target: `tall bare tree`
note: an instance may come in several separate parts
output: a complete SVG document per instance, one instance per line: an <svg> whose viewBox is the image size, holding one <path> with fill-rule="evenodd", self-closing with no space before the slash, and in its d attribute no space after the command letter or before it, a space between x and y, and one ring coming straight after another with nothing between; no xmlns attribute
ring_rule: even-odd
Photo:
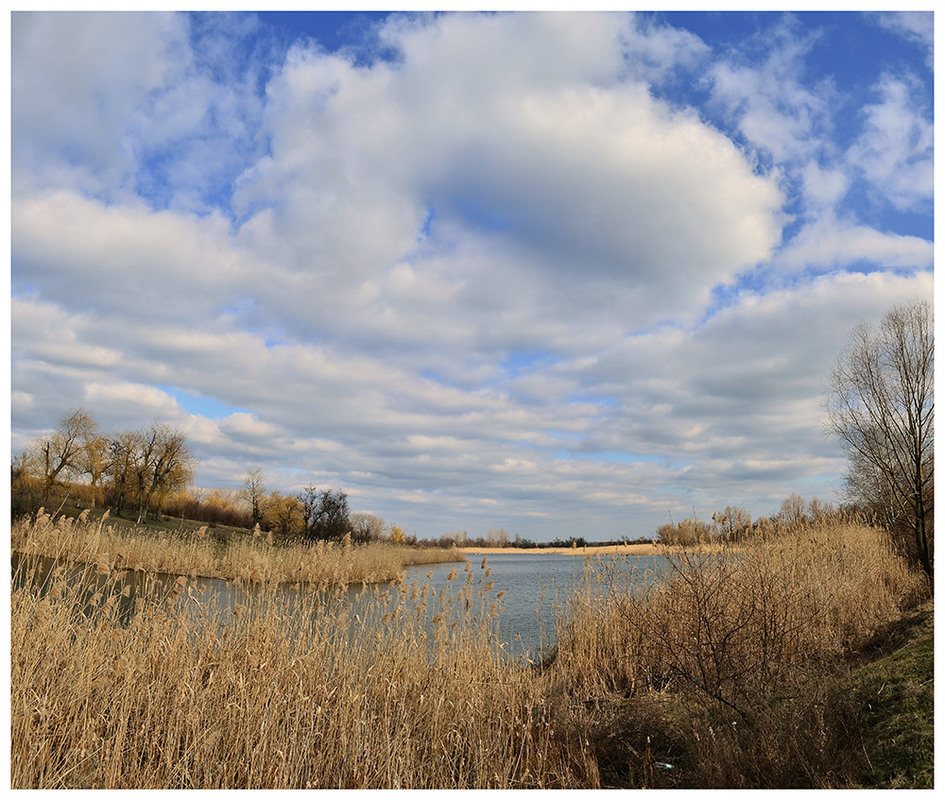
<svg viewBox="0 0 945 800"><path fill-rule="evenodd" d="M266 488L261 468L248 469L240 491L240 497L250 505L253 527L260 523L263 517L263 504L266 497Z"/></svg>
<svg viewBox="0 0 945 800"><path fill-rule="evenodd" d="M921 301L891 309L876 328L864 323L856 327L833 372L826 404L828 427L841 440L849 456L847 484L852 499L883 514L893 533L909 533L913 553L930 579L933 575L934 553L933 524L934 466L934 347L933 312L929 302Z"/></svg>
<svg viewBox="0 0 945 800"><path fill-rule="evenodd" d="M41 465L43 477L43 504L47 503L52 488L60 475L76 473L83 471L83 458L88 443L98 435L98 427L90 412L80 408L71 410L63 415L57 430L51 437L38 443L38 455L37 460Z"/></svg>
<svg viewBox="0 0 945 800"><path fill-rule="evenodd" d="M192 463L192 459L186 444L186 435L166 425L153 424L144 435L143 447L138 464L138 493L139 505L138 522L140 523L152 506L153 502L171 491L185 487L190 480Z"/></svg>

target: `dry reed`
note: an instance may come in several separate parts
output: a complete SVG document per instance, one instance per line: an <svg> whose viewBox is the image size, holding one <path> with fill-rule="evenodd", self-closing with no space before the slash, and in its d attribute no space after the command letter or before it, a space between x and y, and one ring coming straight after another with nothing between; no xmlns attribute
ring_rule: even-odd
<svg viewBox="0 0 945 800"><path fill-rule="evenodd" d="M726 554L675 554L664 580L625 583L620 570L592 565L560 618L557 656L539 669L508 658L494 633L502 600L470 564L451 571L446 588L437 590L422 581L369 589L356 604L313 591L286 592L268 583L222 615L208 615L184 579L162 591L129 598L101 525L83 552L107 554L75 577L59 567L33 581L16 574L11 599L11 784L16 788L597 788L601 786L828 786L842 783L842 714L826 672L838 656L856 650L870 633L923 595L923 584L889 550L880 532L850 525L799 530ZM13 533L24 545L48 533L48 521ZM36 569L26 557L20 569Z"/></svg>
<svg viewBox="0 0 945 800"><path fill-rule="evenodd" d="M129 624L122 624L118 575L99 586L94 568L69 581L61 571L38 584L26 581L12 593L12 786L24 788L485 788L578 786L578 780L556 738L540 680L510 661L494 645L495 613L487 612L496 598L470 575L438 593L426 584L403 584L366 596L357 608L310 591L289 603L285 593L263 588L248 607L238 606L220 621L192 614L182 578L166 596L139 601Z"/></svg>
<svg viewBox="0 0 945 800"><path fill-rule="evenodd" d="M836 523L779 532L729 554L691 552L672 555L666 578L637 593L612 593L604 604L592 593L577 593L559 624L559 643L554 666L567 693L586 708L619 699L625 717L649 717L650 724L637 728L636 746L625 753L624 769L649 786L674 785L680 773L653 767L675 760L670 751L689 759L687 785L702 787L831 786L836 779L831 765L846 758L851 734L844 726L843 698L833 694L842 659L858 651L873 633L928 596L926 582L893 553L887 536L876 528ZM585 719L582 735L600 737L599 723ZM650 745L659 738L667 749L660 757Z"/></svg>
<svg viewBox="0 0 945 800"><path fill-rule="evenodd" d="M54 520L41 509L34 519L23 518L13 522L11 534L12 550L17 553L88 563L106 563L112 568L268 583L305 583L323 586L392 581L410 565L466 560L459 551L436 548L414 548L381 542L358 546L320 542L316 547L303 543L286 546L273 546L272 540L250 535L222 545L206 537L206 527L201 527L187 537L157 536L147 530L114 526L108 523L107 515L97 522L86 521L84 512L76 521L64 515Z"/></svg>

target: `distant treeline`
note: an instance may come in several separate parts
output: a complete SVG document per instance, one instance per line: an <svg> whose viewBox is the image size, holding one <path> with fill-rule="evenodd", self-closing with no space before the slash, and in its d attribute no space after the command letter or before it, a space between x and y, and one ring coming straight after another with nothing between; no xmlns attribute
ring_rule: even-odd
<svg viewBox="0 0 945 800"><path fill-rule="evenodd" d="M712 514L711 522L692 517L659 526L652 536L598 541L579 535L540 543L497 527L484 536L472 537L462 530L423 540L372 514L351 511L345 491L307 486L302 492L286 493L267 489L261 468L248 469L241 488L205 490L191 487L196 460L188 450L185 434L169 426L155 423L145 430L103 433L88 410L76 408L65 413L53 435L39 438L12 459L11 504L13 518L68 505L83 508L108 507L115 516L184 520L277 533L282 541L300 537L311 540L339 541L348 534L355 543L381 541L446 548L576 548L650 542L686 546L717 541L738 542L763 531L810 522L818 522L837 513L833 506L814 498L808 502L794 493L785 500L776 515L754 520L746 509L730 506Z"/></svg>

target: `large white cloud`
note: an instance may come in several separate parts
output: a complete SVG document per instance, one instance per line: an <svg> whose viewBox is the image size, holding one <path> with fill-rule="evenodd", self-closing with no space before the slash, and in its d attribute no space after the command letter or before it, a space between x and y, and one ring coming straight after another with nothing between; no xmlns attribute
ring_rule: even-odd
<svg viewBox="0 0 945 800"><path fill-rule="evenodd" d="M540 292L573 291L590 282L596 294L601 279L623 297L620 313L647 316L672 313L705 300L711 288L767 256L778 241L780 196L773 181L758 176L731 142L687 112L675 111L651 97L643 84L616 80L623 74L623 17L522 15L510 17L455 16L427 25L391 23L382 36L403 55L397 64L377 63L370 70L312 50L293 50L279 79L269 86L268 127L273 155L245 175L237 201L247 209L265 205L273 210L253 233L279 242L295 269L316 275L336 296L357 280L376 280L400 259L409 259L427 283L436 284L442 251L474 254L467 271L446 273L447 283L501 303L504 281Z"/></svg>
<svg viewBox="0 0 945 800"><path fill-rule="evenodd" d="M67 185L107 196L129 196L136 164L125 139L134 123L134 114L152 93L161 90L188 57L185 19L168 14L52 14L21 12L12 15L12 119L14 187Z"/></svg>

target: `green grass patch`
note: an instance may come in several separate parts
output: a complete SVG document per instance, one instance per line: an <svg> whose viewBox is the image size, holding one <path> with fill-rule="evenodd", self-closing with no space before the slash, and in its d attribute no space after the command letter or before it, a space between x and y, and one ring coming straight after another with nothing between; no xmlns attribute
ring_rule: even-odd
<svg viewBox="0 0 945 800"><path fill-rule="evenodd" d="M874 641L876 659L858 668L851 677L851 689L863 715L867 767L856 783L857 788L934 788L934 611L930 602L890 628Z"/></svg>

